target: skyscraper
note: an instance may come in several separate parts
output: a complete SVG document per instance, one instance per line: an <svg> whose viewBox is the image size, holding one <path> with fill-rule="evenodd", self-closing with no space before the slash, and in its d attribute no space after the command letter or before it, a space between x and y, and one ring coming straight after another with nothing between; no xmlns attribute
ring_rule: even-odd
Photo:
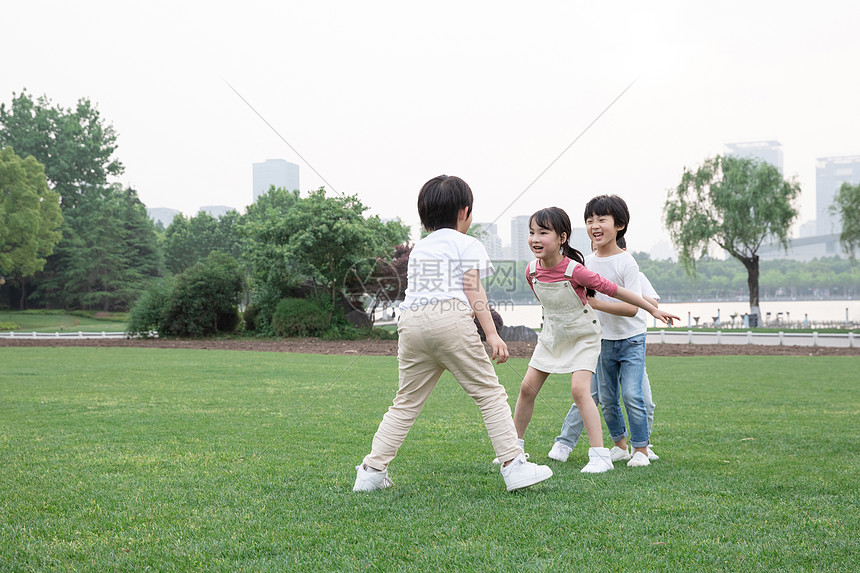
<svg viewBox="0 0 860 573"><path fill-rule="evenodd" d="M504 256L501 239L498 235L497 225L494 223L475 223L471 226L475 230L479 240L484 246L491 260L496 261L502 260Z"/></svg>
<svg viewBox="0 0 860 573"><path fill-rule="evenodd" d="M838 191L845 182L854 185L860 183L860 156L843 156L839 157L828 157L816 159L816 226L818 235L841 234L841 222L839 216L831 213L830 208Z"/></svg>
<svg viewBox="0 0 860 573"><path fill-rule="evenodd" d="M511 259L517 261L530 261L533 257L528 245L530 215L522 215L511 218Z"/></svg>
<svg viewBox="0 0 860 573"><path fill-rule="evenodd" d="M728 155L744 158L752 158L761 160L775 166L781 175L783 172L783 158L782 145L777 141L772 140L768 141L763 141L745 142L726 144L725 146L728 150Z"/></svg>
<svg viewBox="0 0 860 573"><path fill-rule="evenodd" d="M299 180L299 166L281 159L269 159L264 162L253 164L253 200L256 201L260 195L267 193L272 185L278 188L284 188L290 191L300 189Z"/></svg>

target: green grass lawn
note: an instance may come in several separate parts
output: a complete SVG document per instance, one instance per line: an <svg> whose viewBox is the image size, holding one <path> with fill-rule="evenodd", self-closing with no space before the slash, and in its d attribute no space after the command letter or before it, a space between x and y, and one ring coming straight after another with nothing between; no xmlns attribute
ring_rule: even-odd
<svg viewBox="0 0 860 573"><path fill-rule="evenodd" d="M583 476L587 445L581 442L565 465L546 458L569 403L569 378L555 375L540 394L525 443L534 461L552 465L553 479L521 492L506 493L478 409L448 374L441 380L389 470L396 487L357 495L351 491L356 465L368 451L373 434L396 389L395 358L161 349L0 348L0 571L61 570L389 571L466 570L493 571L851 571L860 568L857 443L860 438L860 357L758 357L648 358L657 409L653 440L662 460L636 470L620 464L606 474ZM528 361L514 360L496 368L513 402Z"/></svg>
<svg viewBox="0 0 860 573"><path fill-rule="evenodd" d="M128 314L113 314L106 318L96 318L93 313L79 311L72 314L61 311L0 311L0 324L12 323L18 326L14 332L79 332L125 332ZM8 331L10 328L0 328L0 331Z"/></svg>

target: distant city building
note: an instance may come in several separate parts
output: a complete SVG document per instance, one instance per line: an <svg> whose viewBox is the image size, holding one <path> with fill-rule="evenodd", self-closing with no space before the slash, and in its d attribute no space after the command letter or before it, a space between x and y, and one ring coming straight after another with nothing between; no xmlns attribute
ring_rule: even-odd
<svg viewBox="0 0 860 573"><path fill-rule="evenodd" d="M534 257L528 246L529 228L530 215L522 215L511 218L511 259L517 261L529 261Z"/></svg>
<svg viewBox="0 0 860 573"><path fill-rule="evenodd" d="M768 141L761 141L732 143L724 145L728 150L728 154L737 157L758 159L775 166L781 175L783 172L783 158L782 145L777 141L772 140Z"/></svg>
<svg viewBox="0 0 860 573"><path fill-rule="evenodd" d="M147 208L147 211L149 218L156 222L161 224L165 228L169 226L175 216L182 214L179 210L161 207L162 208Z"/></svg>
<svg viewBox="0 0 860 573"><path fill-rule="evenodd" d="M816 163L816 205L817 235L840 234L842 229L839 216L830 212L830 208L837 192L845 181L854 186L860 182L860 156L844 156L819 158Z"/></svg>
<svg viewBox="0 0 860 573"><path fill-rule="evenodd" d="M498 234L497 224L491 223L474 223L472 226L480 241L484 246L491 260L496 261L504 260L504 251L502 247L502 241Z"/></svg>
<svg viewBox="0 0 860 573"><path fill-rule="evenodd" d="M817 233L817 221L814 219L806 222L801 225L799 229L799 237L803 238L815 236Z"/></svg>
<svg viewBox="0 0 860 573"><path fill-rule="evenodd" d="M215 218L219 218L231 211L237 210L233 207L218 205L215 206L203 206L199 208L198 213L204 212Z"/></svg>
<svg viewBox="0 0 860 573"><path fill-rule="evenodd" d="M299 166L281 159L269 159L264 162L253 164L253 199L255 203L259 196L268 192L272 184L277 188L283 188L291 191L300 189L299 174Z"/></svg>
<svg viewBox="0 0 860 573"><path fill-rule="evenodd" d="M789 259L804 262L819 258L830 257L847 257L839 240L839 235L832 234L830 235L819 235L808 237L790 239L788 243L788 251L784 250L780 245L774 244L762 245L757 252L761 260L768 260Z"/></svg>

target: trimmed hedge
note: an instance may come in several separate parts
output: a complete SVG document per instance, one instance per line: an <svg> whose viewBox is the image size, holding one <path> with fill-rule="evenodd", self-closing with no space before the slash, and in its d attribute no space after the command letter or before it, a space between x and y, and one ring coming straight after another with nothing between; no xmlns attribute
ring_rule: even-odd
<svg viewBox="0 0 860 573"><path fill-rule="evenodd" d="M329 319L327 311L320 305L311 299L287 298L281 300L277 306L272 318L272 325L277 335L285 337L295 337L318 336L324 333L329 327Z"/></svg>

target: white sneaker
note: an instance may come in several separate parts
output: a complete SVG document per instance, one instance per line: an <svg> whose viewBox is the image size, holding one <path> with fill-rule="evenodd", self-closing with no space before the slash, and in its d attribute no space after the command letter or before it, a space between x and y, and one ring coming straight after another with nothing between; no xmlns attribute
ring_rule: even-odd
<svg viewBox="0 0 860 573"><path fill-rule="evenodd" d="M387 469L379 471L369 467L365 468L363 464L356 466L357 477L352 491L371 491L390 487L394 484L387 474Z"/></svg>
<svg viewBox="0 0 860 573"><path fill-rule="evenodd" d="M548 454L548 458L562 462L566 462L572 449L568 446L562 442L556 441Z"/></svg>
<svg viewBox="0 0 860 573"><path fill-rule="evenodd" d="M650 443L647 447L648 457L649 461L655 461L660 459L658 455L654 452Z"/></svg>
<svg viewBox="0 0 860 573"><path fill-rule="evenodd" d="M524 448L524 439L522 439L518 438L517 441L518 445L522 448ZM492 463L495 465L500 465L501 463L498 457L497 457L493 459ZM528 458L528 454L526 454L526 458Z"/></svg>
<svg viewBox="0 0 860 573"><path fill-rule="evenodd" d="M625 450L614 445L610 452L611 461L615 462L618 461L623 461L630 460L632 456L631 455L629 446Z"/></svg>
<svg viewBox="0 0 860 573"><path fill-rule="evenodd" d="M648 456L640 452L635 452L630 459L627 464L628 467L641 467L650 465L650 462Z"/></svg>
<svg viewBox="0 0 860 573"><path fill-rule="evenodd" d="M594 447L588 449L589 463L581 469L581 473L602 473L614 469L611 459L610 450L604 447L592 448Z"/></svg>
<svg viewBox="0 0 860 573"><path fill-rule="evenodd" d="M512 461L507 466L503 466L500 470L505 482L508 491L512 491L533 485L550 478L553 474L552 470L547 466L528 462L525 454L520 454Z"/></svg>

